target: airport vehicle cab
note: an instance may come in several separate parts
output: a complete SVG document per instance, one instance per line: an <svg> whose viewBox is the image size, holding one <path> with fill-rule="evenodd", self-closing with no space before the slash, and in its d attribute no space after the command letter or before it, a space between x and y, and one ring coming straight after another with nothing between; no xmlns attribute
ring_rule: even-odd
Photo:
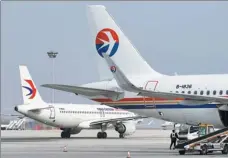
<svg viewBox="0 0 228 158"><path fill-rule="evenodd" d="M183 124L179 127L178 138L179 138L178 143L179 143L189 140L194 139L194 138L198 137L197 131L198 133L199 129L199 126L191 126Z"/></svg>
<svg viewBox="0 0 228 158"><path fill-rule="evenodd" d="M191 126L183 124L179 127L178 137L179 139L177 143L179 144L195 138L200 137L213 132L215 131L214 126L210 124L199 124L199 126Z"/></svg>
<svg viewBox="0 0 228 158"><path fill-rule="evenodd" d="M200 137L213 132L215 131L214 126L210 124L200 124L199 126L198 137Z"/></svg>

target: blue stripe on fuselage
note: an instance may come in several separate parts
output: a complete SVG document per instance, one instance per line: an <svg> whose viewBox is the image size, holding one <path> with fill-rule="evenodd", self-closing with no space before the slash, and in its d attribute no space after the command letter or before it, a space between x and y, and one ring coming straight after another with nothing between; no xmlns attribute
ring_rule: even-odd
<svg viewBox="0 0 228 158"><path fill-rule="evenodd" d="M175 104L172 104L168 105L154 105L156 106L148 105L108 105L108 106L121 108L122 109L175 109L173 108L179 109L198 108L217 108L217 104L212 104L196 105L185 105Z"/></svg>

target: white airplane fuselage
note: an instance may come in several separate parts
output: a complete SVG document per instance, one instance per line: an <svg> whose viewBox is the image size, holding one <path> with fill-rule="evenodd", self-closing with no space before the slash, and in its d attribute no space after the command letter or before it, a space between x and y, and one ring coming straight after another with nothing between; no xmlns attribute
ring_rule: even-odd
<svg viewBox="0 0 228 158"><path fill-rule="evenodd" d="M208 123L213 124L216 128L221 128L228 125L228 105L224 105L214 102L211 103L207 102L204 103L200 102L200 103L191 101L184 104L181 103L182 99L181 98L171 99L166 98L146 97L139 96L135 93L125 91L125 95L123 99L116 101L102 97L90 98L91 99L106 105L120 108L140 114L168 121L186 124L190 124L195 125L201 123ZM228 75L224 74L225 75L194 75L172 76L163 76L156 78L148 76L132 77L128 78L136 85L144 89L151 90L166 92L182 93L189 94L193 94L205 96L215 96L228 97ZM115 89L118 85L114 79L110 81L103 81L91 83L83 85L85 87L101 88L106 87L107 90Z"/></svg>
<svg viewBox="0 0 228 158"><path fill-rule="evenodd" d="M41 122L55 127L66 128L78 128L85 129L94 128L89 125L90 121L95 121L107 119L126 117L134 116L136 115L132 113L124 110L121 110L110 107L103 105L93 105L81 104L83 105L77 104L50 104L50 108L42 109L38 111L29 111L28 108L31 108L27 105L18 105L16 111L17 111L23 114L28 117ZM99 129L101 128L99 127L93 127Z"/></svg>

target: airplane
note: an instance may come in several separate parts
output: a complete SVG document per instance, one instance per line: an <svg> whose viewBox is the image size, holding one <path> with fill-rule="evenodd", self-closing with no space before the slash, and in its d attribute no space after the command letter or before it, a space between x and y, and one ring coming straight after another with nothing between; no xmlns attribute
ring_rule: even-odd
<svg viewBox="0 0 228 158"><path fill-rule="evenodd" d="M100 80L93 82L77 86L64 84L46 84L40 85L44 87L72 93L82 96L102 104L123 109L134 112L142 116L146 116L182 124L195 125L202 123L206 123L213 124L215 128L223 128L228 126L228 74L211 74L189 75L168 75L162 74L153 69L139 53L138 51L116 23L112 17L107 11L105 6L99 5L91 5L93 6L88 6L87 13L93 41L95 46L93 51L97 53L98 67L100 75Z"/></svg>
<svg viewBox="0 0 228 158"><path fill-rule="evenodd" d="M69 104L51 103L47 103L43 101L34 83L26 66L20 65L19 67L21 80L23 99L24 104L15 106L14 110L20 113L26 117L36 120L40 122L51 126L58 127L62 130L61 137L64 138L70 138L71 134L76 134L80 133L82 129L101 129L101 132L97 132L97 138L107 138L106 129L110 127L114 127L119 134L120 139L126 136L134 133L136 129L137 120L141 121L145 117L138 116L131 112L106 106L107 105L100 105L78 104Z"/></svg>

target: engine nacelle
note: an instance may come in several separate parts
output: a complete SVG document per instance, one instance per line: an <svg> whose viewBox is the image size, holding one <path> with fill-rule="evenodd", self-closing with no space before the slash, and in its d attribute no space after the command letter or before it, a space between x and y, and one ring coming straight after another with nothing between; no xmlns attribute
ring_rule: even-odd
<svg viewBox="0 0 228 158"><path fill-rule="evenodd" d="M72 128L70 131L71 134L76 134L80 133L82 129L80 128Z"/></svg>
<svg viewBox="0 0 228 158"><path fill-rule="evenodd" d="M133 121L130 121L122 123L116 125L115 129L116 131L125 135L132 135L136 130L136 123Z"/></svg>

